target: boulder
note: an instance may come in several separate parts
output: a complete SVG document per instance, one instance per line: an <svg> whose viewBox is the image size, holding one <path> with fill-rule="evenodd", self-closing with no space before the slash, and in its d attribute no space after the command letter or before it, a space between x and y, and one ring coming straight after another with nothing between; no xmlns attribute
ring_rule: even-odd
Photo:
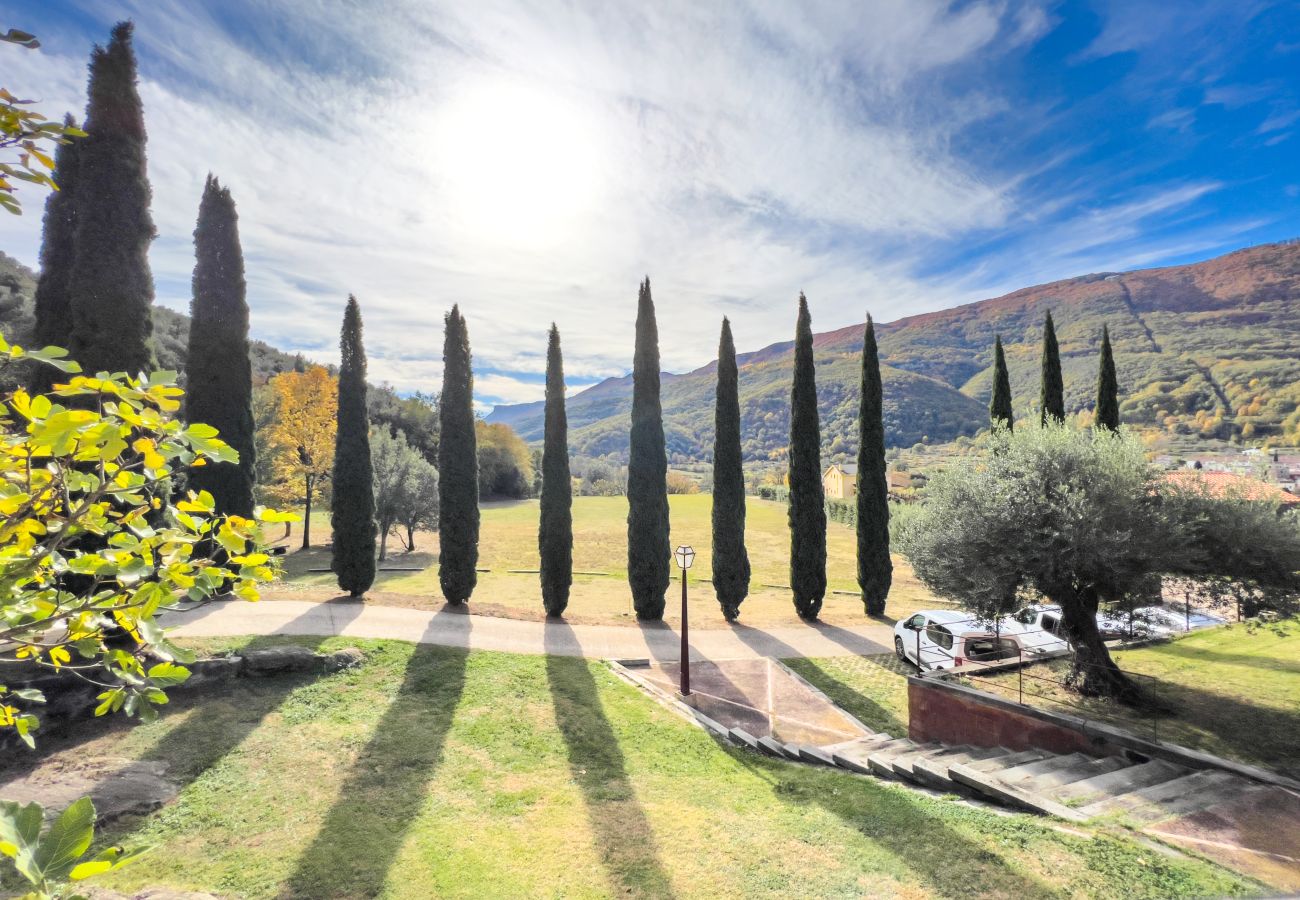
<svg viewBox="0 0 1300 900"><path fill-rule="evenodd" d="M321 667L320 657L309 648L297 645L287 645L276 647L243 651L243 669L246 674L256 676L303 672L319 671Z"/></svg>
<svg viewBox="0 0 1300 900"><path fill-rule="evenodd" d="M353 647L347 647L332 652L324 656L324 667L327 672L335 672L359 666L364 662L364 654L360 649Z"/></svg>

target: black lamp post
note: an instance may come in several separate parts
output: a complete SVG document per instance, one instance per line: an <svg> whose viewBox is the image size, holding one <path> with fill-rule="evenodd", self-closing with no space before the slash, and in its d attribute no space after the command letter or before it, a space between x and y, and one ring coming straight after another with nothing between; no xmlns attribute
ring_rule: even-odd
<svg viewBox="0 0 1300 900"><path fill-rule="evenodd" d="M687 584L687 571L693 563L695 552L689 545L681 545L674 552L675 559L682 572L682 612L680 664L681 668L680 691L683 696L690 696L688 623Z"/></svg>

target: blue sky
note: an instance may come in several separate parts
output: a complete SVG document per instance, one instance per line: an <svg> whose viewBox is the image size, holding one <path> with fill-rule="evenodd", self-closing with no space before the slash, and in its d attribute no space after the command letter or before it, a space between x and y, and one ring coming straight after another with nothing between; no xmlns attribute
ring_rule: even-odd
<svg viewBox="0 0 1300 900"><path fill-rule="evenodd" d="M859 322L868 310L885 321L1075 274L1193 261L1245 245L1300 236L1300 9L1295 2L932 2L575 3L279 0L48 2L4 5L2 25L37 32L42 50L4 49L3 85L54 113L83 110L87 52L120 17L135 19L158 236L151 252L160 304L188 307L193 220L207 171L231 186L240 209L254 336L330 362L347 293L363 303L372 376L406 391L438 388L443 312L458 302L469 318L481 404L539 399L548 323L561 325L571 389L629 369L637 282L648 272L659 312L664 368L687 371L712 359L720 317L730 315L741 350L789 338L799 290L808 292L817 331ZM21 218L0 218L0 249L34 265L39 247L39 204Z"/></svg>

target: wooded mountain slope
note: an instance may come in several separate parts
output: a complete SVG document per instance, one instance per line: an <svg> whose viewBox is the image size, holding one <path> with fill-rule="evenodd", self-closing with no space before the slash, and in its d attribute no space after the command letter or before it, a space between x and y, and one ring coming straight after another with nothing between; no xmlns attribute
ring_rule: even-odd
<svg viewBox="0 0 1300 900"><path fill-rule="evenodd" d="M904 447L920 440L945 441L986 427L994 334L1002 334L1019 418L1036 413L1042 320L1052 310L1061 347L1068 412L1092 409L1102 325L1109 324L1121 384L1123 421L1128 424L1219 438L1281 435L1296 440L1300 419L1300 240L1242 250L1200 263L1125 273L1099 273L1024 289L1001 297L877 326L883 370L887 442ZM787 439L791 344L785 341L739 357L743 445L750 460L782 457ZM852 453L861 329L859 325L815 336L824 444L828 454ZM678 461L709 458L712 436L713 364L687 374L664 376L663 400L670 454ZM593 455L625 454L631 382L629 377L608 379L569 400L570 441L577 451ZM541 439L541 403L497 407L488 420L509 423L529 441Z"/></svg>

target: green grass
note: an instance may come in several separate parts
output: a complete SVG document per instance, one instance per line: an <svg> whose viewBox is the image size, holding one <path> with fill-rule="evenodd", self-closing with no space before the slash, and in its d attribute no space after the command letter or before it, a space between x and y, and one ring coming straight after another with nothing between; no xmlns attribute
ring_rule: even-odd
<svg viewBox="0 0 1300 900"><path fill-rule="evenodd" d="M1123 670L1147 676L1136 680L1173 712L1156 716L1103 701L1083 699L1031 674L1059 678L1069 666L1064 660L1026 669L1025 688L1026 702L1071 713L1105 719L1137 733L1270 768L1300 777L1297 737L1300 733L1300 622L1290 620L1275 626L1248 630L1245 625L1232 625L1179 636L1170 642L1117 652L1112 655ZM1014 697L1018 689L1018 674L1008 671L977 680L973 686Z"/></svg>
<svg viewBox="0 0 1300 900"><path fill-rule="evenodd" d="M157 843L147 859L105 880L105 886L127 891L162 884L238 897L751 896L894 897L1178 897L1259 894L1261 887L1205 862L1168 856L1118 836L1065 834L1030 816L1001 815L838 772L780 762L721 745L616 678L603 664L567 658L501 655L392 642L362 642L368 661L358 669L322 678L242 680L211 694L178 698L160 722L130 728L119 722L73 745L42 744L53 765L94 756L162 759L185 786L175 802L148 817L109 826L101 840Z"/></svg>
<svg viewBox="0 0 1300 900"><path fill-rule="evenodd" d="M601 575L576 575L567 616L574 621L624 621L631 618L631 597L626 578L626 499L622 497L579 497L574 499L574 571L605 573ZM508 570L535 570L539 565L537 548L538 502L530 501L484 504L479 548L481 572L471 609L537 617L543 615L538 575ZM785 504L749 498L746 537L752 569L751 592L741 609L741 620L750 624L797 624L788 584L789 535ZM711 494L671 495L672 544L689 543L698 551L691 577L692 624L722 628L725 623L711 588ZM381 602L435 608L442 604L436 566L437 535L419 535L416 554L393 553L384 565L392 567L420 567L416 572L381 572L373 590ZM823 618L835 622L867 622L856 586L856 538L852 528L833 522L828 525L828 586L848 594L827 593ZM336 592L332 573L310 569L329 569L328 552L320 548L290 553L285 559L286 596L293 597L313 589L325 597ZM895 575L887 612L891 617L940 604L916 579L905 561L895 556ZM313 519L313 543L324 544L329 538L328 519ZM679 603L669 602L667 619L677 619ZM670 602L677 596L675 584L670 590Z"/></svg>

